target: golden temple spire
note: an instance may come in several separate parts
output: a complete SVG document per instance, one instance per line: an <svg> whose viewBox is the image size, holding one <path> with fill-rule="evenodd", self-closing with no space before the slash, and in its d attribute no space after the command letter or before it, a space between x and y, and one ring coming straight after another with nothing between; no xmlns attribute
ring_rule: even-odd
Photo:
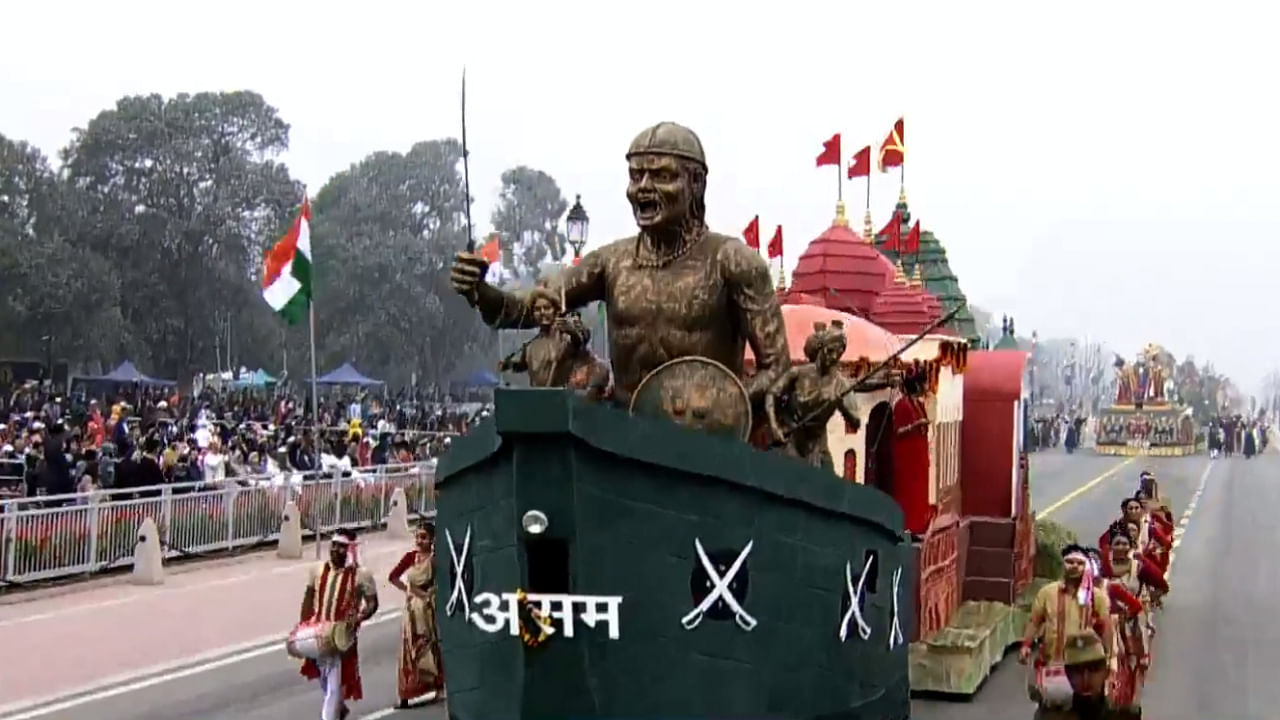
<svg viewBox="0 0 1280 720"><path fill-rule="evenodd" d="M894 280L896 284L910 287L901 259L900 259L894 264L895 270Z"/></svg>
<svg viewBox="0 0 1280 720"><path fill-rule="evenodd" d="M844 201L838 201L836 207L836 216L833 225L835 226L848 227L849 225L846 214L846 209Z"/></svg>
<svg viewBox="0 0 1280 720"><path fill-rule="evenodd" d="M866 243L874 245L875 237L871 214L869 208L864 213L863 239Z"/></svg>
<svg viewBox="0 0 1280 720"><path fill-rule="evenodd" d="M909 285L910 287L919 288L924 288L920 263L917 261L913 271Z"/></svg>
<svg viewBox="0 0 1280 720"><path fill-rule="evenodd" d="M900 188L900 195L898 201L899 204L907 204L907 196L905 192L905 187Z"/></svg>

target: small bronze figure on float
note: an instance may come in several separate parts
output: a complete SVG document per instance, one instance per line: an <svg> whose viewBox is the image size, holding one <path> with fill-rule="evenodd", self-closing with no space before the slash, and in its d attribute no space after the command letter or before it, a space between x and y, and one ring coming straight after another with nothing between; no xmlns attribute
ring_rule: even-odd
<svg viewBox="0 0 1280 720"><path fill-rule="evenodd" d="M527 373L531 387L554 387L553 374L564 349L564 341L555 330L555 324L562 311L559 298L546 288L538 287L530 291L527 303L529 317L538 328L538 334L499 363L499 372Z"/></svg>
<svg viewBox="0 0 1280 720"><path fill-rule="evenodd" d="M833 414L839 412L855 432L860 428L861 422L854 394L855 384L858 391L871 392L891 386L894 381L882 371L877 378L855 382L840 373L839 362L847 347L844 324L834 320L829 327L824 323L815 323L813 332L805 342L804 353L810 363L792 367L771 386L765 397L765 410L775 441L781 443L787 453L803 460L813 466L834 470L827 440L827 425Z"/></svg>

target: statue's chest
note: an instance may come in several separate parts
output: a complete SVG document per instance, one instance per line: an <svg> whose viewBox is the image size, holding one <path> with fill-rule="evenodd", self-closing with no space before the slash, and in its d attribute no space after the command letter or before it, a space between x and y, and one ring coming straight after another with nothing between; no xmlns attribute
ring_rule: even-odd
<svg viewBox="0 0 1280 720"><path fill-rule="evenodd" d="M686 258L664 268L625 267L614 276L609 292L611 321L619 327L636 326L654 326L691 328L704 327L723 314L727 303L726 287L717 269L704 260Z"/></svg>
<svg viewBox="0 0 1280 720"><path fill-rule="evenodd" d="M805 373L796 380L794 387L794 397L797 404L807 406L822 403L835 394L834 378L825 378L815 374Z"/></svg>
<svg viewBox="0 0 1280 720"><path fill-rule="evenodd" d="M544 381L548 379L556 360L560 357L562 350L562 344L557 337L546 335L540 335L532 340L526 348L525 355L531 375L535 381Z"/></svg>

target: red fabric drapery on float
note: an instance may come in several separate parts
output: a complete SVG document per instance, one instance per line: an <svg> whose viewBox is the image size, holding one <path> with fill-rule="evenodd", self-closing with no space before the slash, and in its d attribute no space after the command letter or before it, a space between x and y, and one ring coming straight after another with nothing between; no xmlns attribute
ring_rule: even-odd
<svg viewBox="0 0 1280 720"><path fill-rule="evenodd" d="M903 395L893 405L893 467L894 473L893 496L903 510L906 531L922 535L928 527L931 514L929 498L929 459L928 428L927 423L902 433L904 428L926 417L923 406L918 401Z"/></svg>

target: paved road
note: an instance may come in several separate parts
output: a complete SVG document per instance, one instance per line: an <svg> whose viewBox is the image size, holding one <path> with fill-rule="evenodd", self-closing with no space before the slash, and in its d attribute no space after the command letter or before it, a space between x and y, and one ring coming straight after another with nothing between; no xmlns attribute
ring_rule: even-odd
<svg viewBox="0 0 1280 720"><path fill-rule="evenodd" d="M1261 604L1280 593L1280 571L1248 557L1267 545L1258 539L1280 539L1277 524L1252 525L1268 507L1280 506L1280 487L1268 488L1263 469L1280 470L1280 459L1269 457L1246 466L1244 460L1219 461L1189 532L1200 545L1175 561L1178 589L1171 597L1162 630L1164 642L1153 685L1150 716L1170 720L1200 720L1211 716L1241 720L1263 717L1248 710L1251 694L1270 698L1255 707L1274 707L1280 700L1280 683L1260 684L1267 667L1280 667L1280 638L1268 637L1244 622L1260 616ZM280 649L271 647L171 676L129 683L77 704L74 697L38 714L26 714L0 720L269 720L316 717L320 695L315 683L306 683ZM1179 514L1192 498L1207 461L1201 458L1140 463L1083 454L1068 457L1060 451L1051 451L1032 458L1033 504L1086 535L1095 537L1117 511L1120 498L1135 488L1138 469L1148 465L1162 477L1162 488ZM353 720L385 717L394 720L444 717L441 706L393 711L399 624L395 618L366 629L360 642L366 699L354 705ZM912 716L925 720L1021 720L1031 715L1017 663L1004 662L975 701L966 703L916 702ZM1229 612L1217 598L1214 613L1207 613L1207 587L1240 589ZM1232 675L1224 681L1191 658L1206 657L1187 648L1207 648L1223 654L1207 656ZM1116 472L1077 494L1079 487L1118 467ZM1231 564L1212 562L1227 557Z"/></svg>
<svg viewBox="0 0 1280 720"><path fill-rule="evenodd" d="M229 661L219 667L141 687L41 716L42 720L280 720L316 718L319 714L320 694L317 683L307 681L298 674L298 665L287 657L279 647L272 647L254 656ZM353 705L353 717L385 717L444 720L443 706L437 705L396 712L391 711L396 699L396 668L400 628L398 616L391 615L388 621L366 628L360 640L362 678L366 699Z"/></svg>
<svg viewBox="0 0 1280 720"><path fill-rule="evenodd" d="M1051 514L1085 537L1096 537L1105 526L1105 519L1118 514L1119 501L1136 486L1136 473L1145 466L1156 472L1176 515L1184 516L1182 535L1175 550L1171 578L1174 587L1159 622L1155 665L1146 693L1144 715L1163 720L1204 720L1211 717L1238 720L1273 720L1280 697L1280 685L1269 679L1269 668L1280 667L1280 628L1257 619L1269 617L1269 605L1280 591L1280 573L1271 562L1272 549L1280 544L1280 529L1270 509L1280 505L1280 456L1269 455L1249 461L1241 459L1209 461L1204 457L1133 461L1114 477L1101 482ZM1034 711L1025 695L1025 670L1009 657L998 667L976 698L969 702L915 701L912 718L921 720L1026 720ZM1188 515L1184 515L1200 487L1204 488Z"/></svg>

